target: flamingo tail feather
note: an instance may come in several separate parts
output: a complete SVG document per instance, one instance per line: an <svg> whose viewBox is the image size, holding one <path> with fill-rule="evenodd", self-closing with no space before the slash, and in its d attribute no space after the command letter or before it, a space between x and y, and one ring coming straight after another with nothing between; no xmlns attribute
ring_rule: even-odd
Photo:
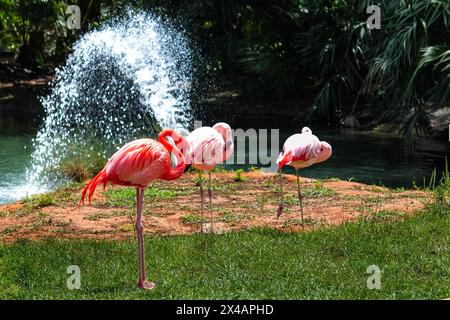
<svg viewBox="0 0 450 320"><path fill-rule="evenodd" d="M87 183L86 187L83 189L81 197L80 204L85 204L85 200L87 194L88 197L88 203L91 204L91 200L95 190L98 184L103 183L103 184L104 189L106 185L106 173L104 169L98 173L89 183Z"/></svg>

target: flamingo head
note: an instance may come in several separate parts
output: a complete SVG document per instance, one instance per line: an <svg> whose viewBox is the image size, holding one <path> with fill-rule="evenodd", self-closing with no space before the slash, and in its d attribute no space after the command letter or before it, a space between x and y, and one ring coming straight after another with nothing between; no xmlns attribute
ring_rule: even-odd
<svg viewBox="0 0 450 320"><path fill-rule="evenodd" d="M303 127L301 131L301 133L307 133L312 134L312 132L310 128L308 127Z"/></svg>
<svg viewBox="0 0 450 320"><path fill-rule="evenodd" d="M172 129L163 129L165 130L161 131L158 137L158 139L161 143L161 139L166 139L169 143L171 145L179 150L184 157L187 153L189 149L189 145L186 139L181 135L174 130Z"/></svg>
<svg viewBox="0 0 450 320"><path fill-rule="evenodd" d="M317 159L315 163L318 163L323 162L330 158L332 154L332 149L331 145L324 141L321 141L321 148Z"/></svg>
<svg viewBox="0 0 450 320"><path fill-rule="evenodd" d="M178 134L182 136L184 138L185 138L189 135L189 131L183 128L177 128L177 130Z"/></svg>
<svg viewBox="0 0 450 320"><path fill-rule="evenodd" d="M219 132L219 133L223 138L225 142L225 146L224 161L230 157L234 150L233 135L231 127L226 123L222 122L220 122L215 124L212 128Z"/></svg>

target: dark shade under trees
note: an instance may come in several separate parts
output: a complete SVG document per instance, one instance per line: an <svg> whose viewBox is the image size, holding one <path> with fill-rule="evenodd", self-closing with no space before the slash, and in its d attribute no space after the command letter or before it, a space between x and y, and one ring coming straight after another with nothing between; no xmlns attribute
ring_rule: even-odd
<svg viewBox="0 0 450 320"><path fill-rule="evenodd" d="M161 0L146 1L142 0L121 1L109 0L48 1L34 0L0 0L0 50L15 52L18 62L37 71L51 70L64 61L73 43L82 33L99 26L102 21L121 13L129 7L165 15L187 30L199 51L209 61L204 68L215 78L235 78L245 96L254 100L281 100L298 96L307 91L315 97L310 105L298 107L298 116L305 122L320 120L331 126L337 126L343 123L359 124L362 128L371 128L384 123L399 123L398 128L411 147L413 135L427 135L431 130L429 113L449 105L450 87L450 3L446 0L380 0L376 2L365 0L284 0L277 1L221 0L191 0L187 1ZM77 33L66 29L67 6L75 2L80 6L82 14L82 30ZM367 25L367 7L373 4L380 5L382 15L381 30L370 30Z"/></svg>

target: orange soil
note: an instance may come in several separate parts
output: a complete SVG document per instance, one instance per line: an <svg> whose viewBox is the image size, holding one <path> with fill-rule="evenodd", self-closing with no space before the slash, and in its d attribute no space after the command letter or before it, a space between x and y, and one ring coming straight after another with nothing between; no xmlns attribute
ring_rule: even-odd
<svg viewBox="0 0 450 320"><path fill-rule="evenodd" d="M6 244L22 238L36 240L52 237L62 238L122 239L134 236L134 230L130 220L135 215L133 206L116 207L111 205L100 186L95 193L92 206L77 207L81 188L63 190L53 194L55 205L39 208L26 209L26 203L22 202L0 206L0 240ZM295 176L284 175L284 186L286 202L286 209L278 220L275 213L279 202L279 177L273 174L254 171L243 174L244 182L234 182L234 173L213 173L213 198L214 228L218 233L258 226L266 226L289 232L302 230L299 222L300 210L298 202ZM305 230L330 225L334 225L364 217L384 219L397 218L403 214L413 214L423 208L429 197L426 192L409 190L399 192L376 186L372 186L354 182L326 180L319 183L312 179L301 178L302 189L305 194L304 205ZM174 182L157 182L153 185L159 189L175 191L175 196L169 199L155 198L147 199L144 211L145 232L149 234L191 234L199 231L200 199L194 180L198 175L190 172ZM207 191L205 187L205 230L209 229L209 219Z"/></svg>

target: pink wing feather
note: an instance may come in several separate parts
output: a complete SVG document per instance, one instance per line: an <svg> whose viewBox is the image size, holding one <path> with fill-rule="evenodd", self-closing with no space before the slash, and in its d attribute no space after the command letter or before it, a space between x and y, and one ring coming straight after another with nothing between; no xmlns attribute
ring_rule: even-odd
<svg viewBox="0 0 450 320"><path fill-rule="evenodd" d="M225 148L225 143L221 135L215 130L209 127L203 127L197 129L190 133L186 139L189 144L189 153L187 162L194 166L206 166L202 169L208 170L215 166L218 163L223 162L223 152Z"/></svg>
<svg viewBox="0 0 450 320"><path fill-rule="evenodd" d="M89 192L88 197L89 204L91 199L97 185L101 183L105 186L109 182L120 185L128 186L145 187L152 181L161 177L171 165L169 152L160 143L150 139L139 139L126 144L115 153L107 163L102 171L88 183L82 193L81 203L83 203L87 192Z"/></svg>
<svg viewBox="0 0 450 320"><path fill-rule="evenodd" d="M307 162L317 158L321 148L319 139L314 135L310 133L303 133L301 134L296 134L289 137L284 144L283 151L280 156L277 162L280 168L293 162L299 161L303 161Z"/></svg>

